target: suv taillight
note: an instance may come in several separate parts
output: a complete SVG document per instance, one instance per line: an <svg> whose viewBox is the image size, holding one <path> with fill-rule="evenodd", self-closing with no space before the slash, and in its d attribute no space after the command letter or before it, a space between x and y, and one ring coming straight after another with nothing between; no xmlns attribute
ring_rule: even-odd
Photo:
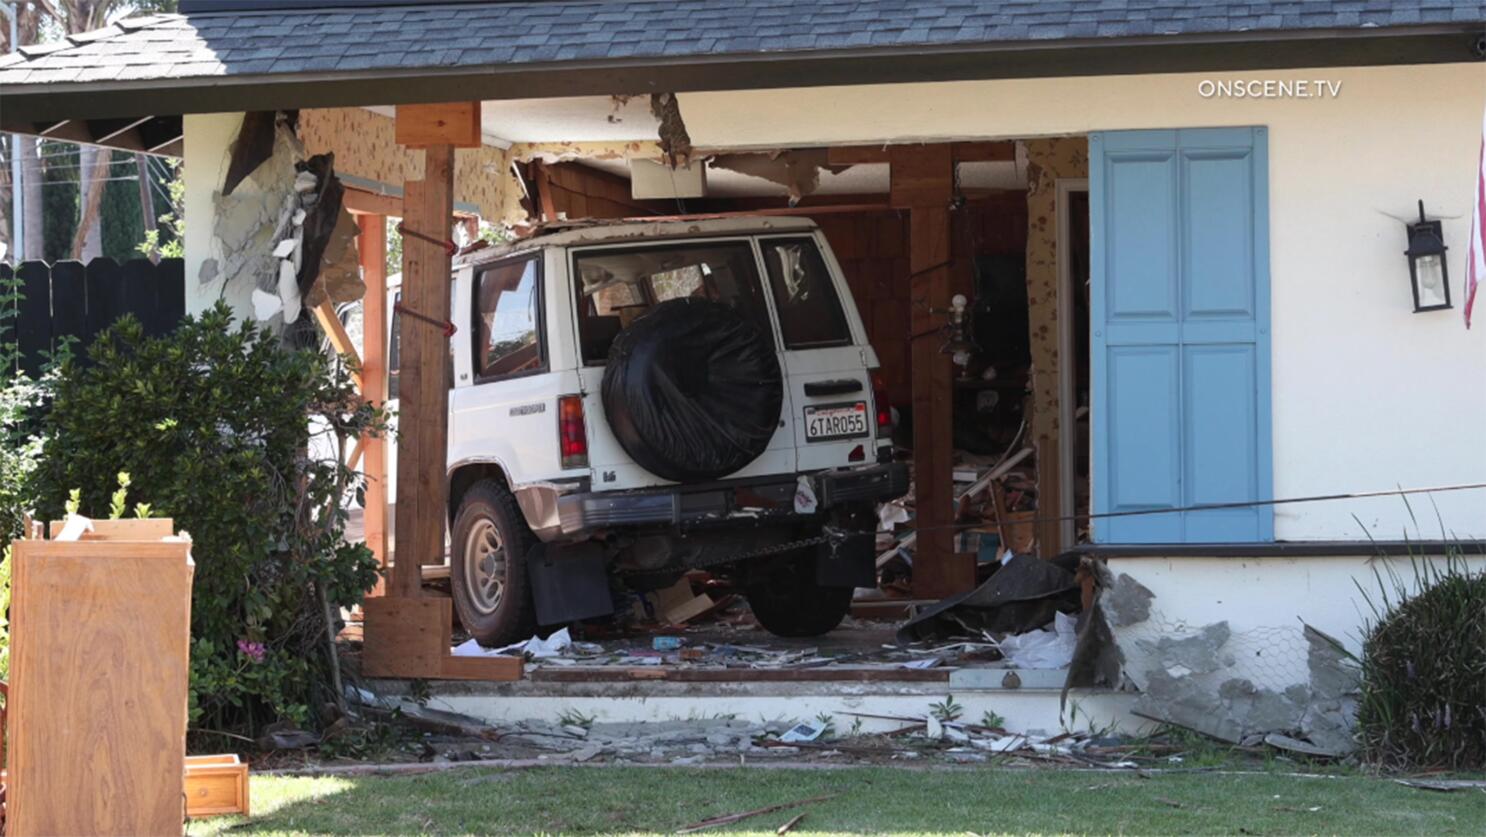
<svg viewBox="0 0 1486 837"><path fill-rule="evenodd" d="M562 469L584 468L588 467L588 452L582 395L567 395L558 398L559 437L561 458Z"/></svg>
<svg viewBox="0 0 1486 837"><path fill-rule="evenodd" d="M877 430L880 436L890 434L892 427L892 414L885 379L880 370L870 370L873 403L876 419Z"/></svg>

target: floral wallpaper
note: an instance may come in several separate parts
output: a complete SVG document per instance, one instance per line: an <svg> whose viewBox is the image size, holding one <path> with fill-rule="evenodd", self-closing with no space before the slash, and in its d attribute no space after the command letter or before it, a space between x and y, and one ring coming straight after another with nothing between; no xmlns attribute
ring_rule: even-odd
<svg viewBox="0 0 1486 837"><path fill-rule="evenodd" d="M1085 136L1027 140L1024 144L1029 163L1027 200L1029 225L1026 255L1026 269L1032 366L1032 407L1029 430L1036 445L1040 493L1039 511L1056 511L1059 470L1058 454L1060 375L1058 335L1059 298L1057 179L1088 177L1088 145ZM1050 520L1039 524L1038 540L1044 557L1061 550L1058 522Z"/></svg>
<svg viewBox="0 0 1486 837"><path fill-rule="evenodd" d="M660 158L661 152L656 140L633 140L629 141L516 143L506 150L493 146L455 150L455 201L474 205L487 222L511 225L530 223L526 209L520 204L524 194L511 169L511 163L541 159L549 163L575 159ZM310 154L335 151L337 172L393 185L423 177L422 154L398 147L394 138L394 118L361 108L307 109L300 112L299 134Z"/></svg>

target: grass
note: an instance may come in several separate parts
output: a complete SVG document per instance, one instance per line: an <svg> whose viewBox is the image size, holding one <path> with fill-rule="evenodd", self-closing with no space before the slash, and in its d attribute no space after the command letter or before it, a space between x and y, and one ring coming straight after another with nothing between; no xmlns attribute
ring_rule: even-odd
<svg viewBox="0 0 1486 837"><path fill-rule="evenodd" d="M1486 819L1486 792L1433 793L1407 788L1386 779L1360 776L1302 777L1272 773L1226 775L1215 772L1153 775L1066 770L849 768L829 770L552 767L520 770L462 769L404 777L254 777L251 788L255 817L193 821L189 834L352 834L600 832L669 832L704 819L827 794L836 798L809 806L759 816L722 830L768 835L798 812L807 816L793 833L1048 834L1076 833L1193 834L1480 834Z"/></svg>

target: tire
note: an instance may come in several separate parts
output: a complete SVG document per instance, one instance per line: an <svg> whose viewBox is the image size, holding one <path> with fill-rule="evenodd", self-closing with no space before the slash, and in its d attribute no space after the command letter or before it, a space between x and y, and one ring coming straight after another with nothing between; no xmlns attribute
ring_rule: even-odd
<svg viewBox="0 0 1486 837"><path fill-rule="evenodd" d="M634 461L657 476L680 483L717 479L743 468L764 452L780 425L784 381L773 340L730 306L714 301L686 298L660 303L618 335L612 343L601 387L605 415L619 444Z"/></svg>
<svg viewBox="0 0 1486 837"><path fill-rule="evenodd" d="M514 497L504 486L493 480L481 480L470 487L463 496L452 528L451 547L451 584L454 607L462 625L482 646L499 647L531 637L537 628L525 558L536 539L527 526Z"/></svg>
<svg viewBox="0 0 1486 837"><path fill-rule="evenodd" d="M815 582L814 549L807 549L793 555L785 555L750 569L745 590L747 598L759 625L772 634L783 637L812 637L827 633L838 626L850 610L854 589L849 587L825 587Z"/></svg>

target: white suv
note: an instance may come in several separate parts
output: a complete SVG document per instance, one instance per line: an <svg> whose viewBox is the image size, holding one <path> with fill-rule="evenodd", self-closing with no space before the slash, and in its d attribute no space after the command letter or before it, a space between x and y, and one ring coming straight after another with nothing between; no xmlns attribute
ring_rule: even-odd
<svg viewBox="0 0 1486 837"><path fill-rule="evenodd" d="M907 492L907 467L891 461L889 404L848 287L823 235L809 219L732 218L707 221L576 225L463 257L455 263L448 463L451 524L451 582L456 610L465 628L487 646L526 638L536 627L611 614L626 590L656 590L673 584L687 569L703 567L738 581L762 627L781 636L809 636L832 630L849 610L853 586L874 586L874 503Z"/></svg>

